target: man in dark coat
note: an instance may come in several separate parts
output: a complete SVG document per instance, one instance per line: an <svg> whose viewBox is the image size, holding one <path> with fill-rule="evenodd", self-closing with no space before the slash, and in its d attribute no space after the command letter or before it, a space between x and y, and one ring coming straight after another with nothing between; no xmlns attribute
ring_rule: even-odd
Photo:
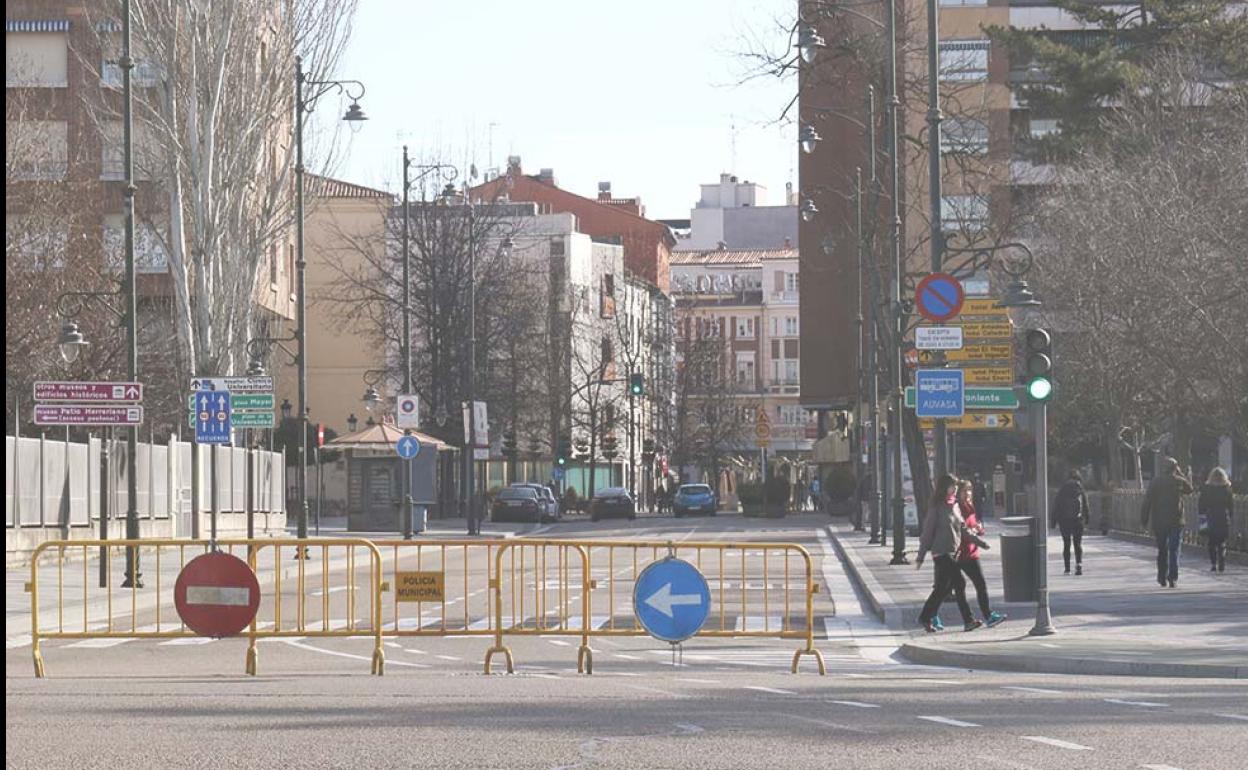
<svg viewBox="0 0 1248 770"><path fill-rule="evenodd" d="M1141 525L1146 526L1151 525L1158 550L1157 561L1157 579L1160 586L1175 587L1177 582L1179 554L1184 526L1182 506L1182 497L1195 491L1192 483L1182 472L1175 458L1166 457L1163 464L1165 470L1151 481L1146 493L1141 512Z"/></svg>
<svg viewBox="0 0 1248 770"><path fill-rule="evenodd" d="M1089 519L1089 504L1081 482L1081 476L1078 470L1072 470L1068 479L1059 490L1053 503L1051 527L1060 528L1063 541L1063 556L1065 567L1065 574L1071 574L1070 563L1072 544L1074 549L1076 564L1076 575L1082 575L1082 540L1084 529Z"/></svg>

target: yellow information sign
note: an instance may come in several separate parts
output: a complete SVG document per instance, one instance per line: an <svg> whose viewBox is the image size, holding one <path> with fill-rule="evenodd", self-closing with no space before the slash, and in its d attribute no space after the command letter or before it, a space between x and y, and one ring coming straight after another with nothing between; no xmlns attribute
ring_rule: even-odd
<svg viewBox="0 0 1248 770"><path fill-rule="evenodd" d="M988 320L966 321L961 322L964 340L982 340L1009 339L1013 338L1013 328L1009 320Z"/></svg>
<svg viewBox="0 0 1248 770"><path fill-rule="evenodd" d="M992 361L1001 360L1008 361L1013 359L1013 345L1009 342L1003 343L990 343L967 346L957 350L950 350L944 351L946 360L951 362L966 361Z"/></svg>
<svg viewBox="0 0 1248 770"><path fill-rule="evenodd" d="M1010 412L967 412L962 418L945 418L944 423L948 430L1001 430L1013 428L1015 422L1015 415ZM935 427L935 421L928 419L920 419L920 427L924 429L930 429Z"/></svg>
<svg viewBox="0 0 1248 770"><path fill-rule="evenodd" d="M1014 378L1012 367L1006 366L999 367L981 366L965 367L961 370L965 373L965 384L970 385L994 385L1007 386L1013 384Z"/></svg>
<svg viewBox="0 0 1248 770"><path fill-rule="evenodd" d="M444 600L444 573L440 571L398 571L396 575L396 602L439 602Z"/></svg>
<svg viewBox="0 0 1248 770"><path fill-rule="evenodd" d="M1009 319L1009 312L1007 308L995 307L1001 300L993 298L968 299L964 301L960 316L998 316Z"/></svg>

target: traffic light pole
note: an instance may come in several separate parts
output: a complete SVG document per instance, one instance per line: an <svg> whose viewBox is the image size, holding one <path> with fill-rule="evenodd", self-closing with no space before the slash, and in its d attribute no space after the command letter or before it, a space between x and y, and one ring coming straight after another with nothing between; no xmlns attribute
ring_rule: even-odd
<svg viewBox="0 0 1248 770"><path fill-rule="evenodd" d="M635 502L637 498L635 480L635 398L632 387L630 382L629 395L629 431L628 440L629 462L629 486L630 494Z"/></svg>
<svg viewBox="0 0 1248 770"><path fill-rule="evenodd" d="M1048 592L1047 550L1049 495L1048 489L1047 432L1047 400L1038 400L1033 403L1036 463L1036 502L1038 510L1035 518L1036 526L1036 548L1037 612L1035 624L1029 633L1034 636L1051 635L1057 633L1051 617Z"/></svg>

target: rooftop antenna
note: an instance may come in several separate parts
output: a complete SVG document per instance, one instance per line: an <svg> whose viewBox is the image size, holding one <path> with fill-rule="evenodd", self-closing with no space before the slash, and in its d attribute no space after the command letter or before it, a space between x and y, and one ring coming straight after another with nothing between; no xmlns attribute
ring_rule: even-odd
<svg viewBox="0 0 1248 770"><path fill-rule="evenodd" d="M730 172L735 174L735 169L737 157L737 129L735 121L735 114L730 115L730 133L731 149Z"/></svg>

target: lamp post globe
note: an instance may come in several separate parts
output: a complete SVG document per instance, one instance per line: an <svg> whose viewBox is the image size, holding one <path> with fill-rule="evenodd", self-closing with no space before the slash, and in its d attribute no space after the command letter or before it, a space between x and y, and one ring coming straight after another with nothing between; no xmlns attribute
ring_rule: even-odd
<svg viewBox="0 0 1248 770"><path fill-rule="evenodd" d="M825 47L825 42L812 25L805 23L798 28L798 40L797 44L802 61L808 65L813 63L817 55L819 49Z"/></svg>
<svg viewBox="0 0 1248 770"><path fill-rule="evenodd" d="M814 126L807 124L803 124L799 132L799 142L802 152L809 155L813 153L821 138Z"/></svg>
<svg viewBox="0 0 1248 770"><path fill-rule="evenodd" d="M89 344L80 331L76 323L67 321L62 327L58 340L59 351L65 363L72 363L77 360L83 348Z"/></svg>

